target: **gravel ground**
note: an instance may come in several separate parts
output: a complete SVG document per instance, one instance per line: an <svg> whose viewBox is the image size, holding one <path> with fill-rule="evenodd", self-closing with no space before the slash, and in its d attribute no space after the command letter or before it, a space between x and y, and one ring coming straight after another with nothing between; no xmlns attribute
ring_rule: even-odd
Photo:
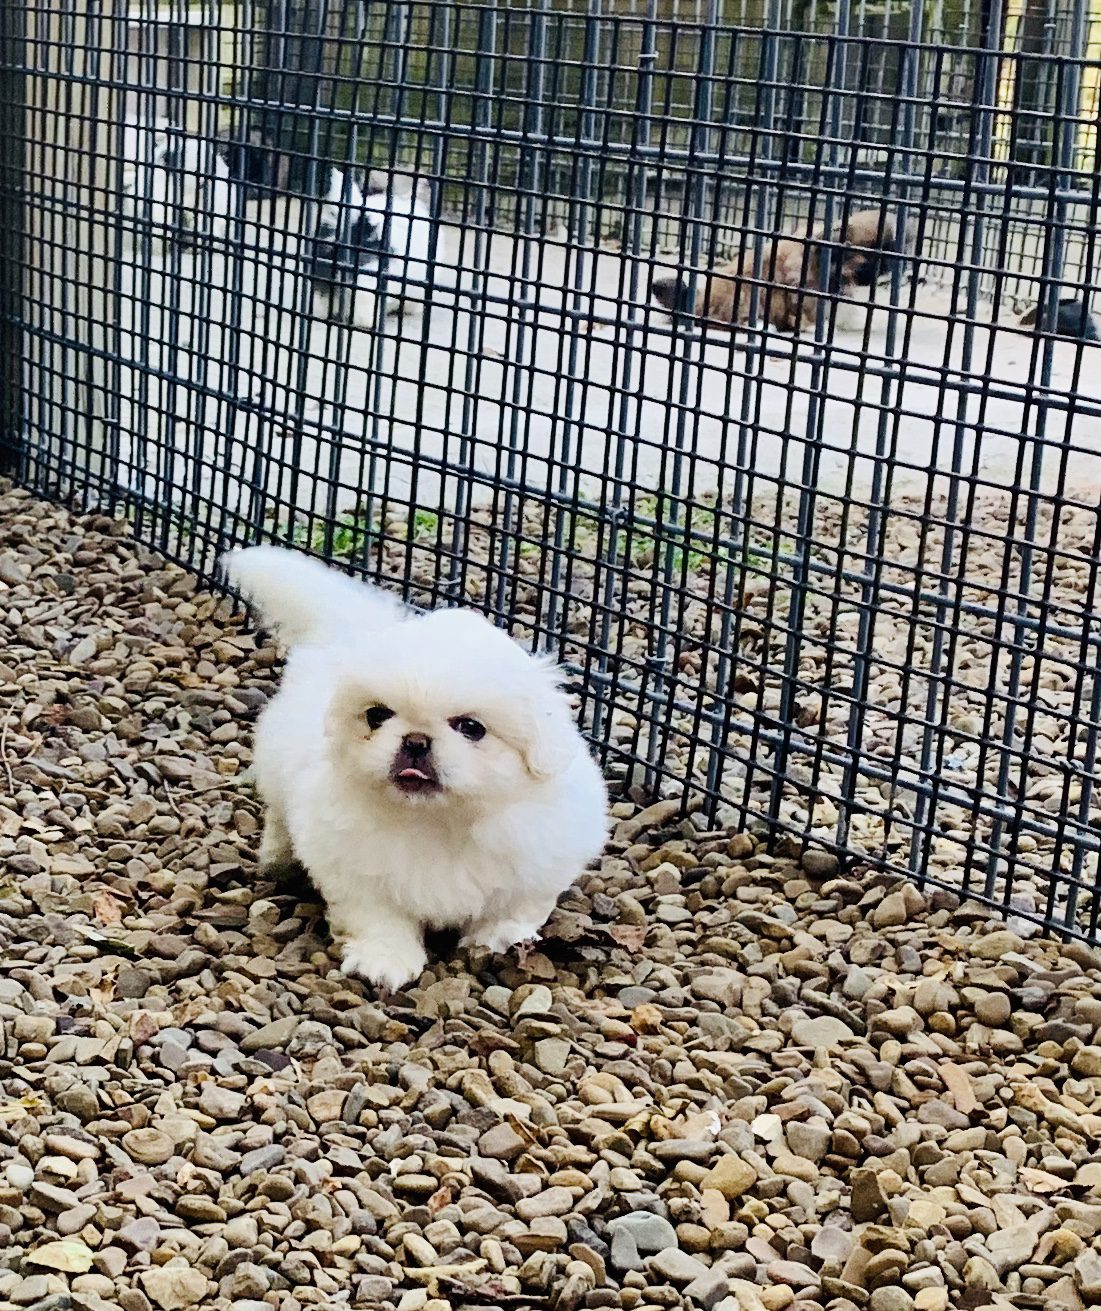
<svg viewBox="0 0 1101 1311"><path fill-rule="evenodd" d="M341 976L309 889L260 881L253 866L259 813L246 781L249 723L274 684L276 651L256 645L223 604L101 519L79 520L10 491L0 494L0 858L0 1306L178 1311L191 1306L288 1311L304 1306L615 1308L719 1307L719 1311L927 1311L975 1307L1072 1309L1101 1304L1101 964L1086 948L1017 936L971 904L840 868L824 853L764 853L751 837L675 820L670 804L617 806L620 824L602 866L563 899L542 947L525 961L456 953L447 943L417 986L383 1001Z"/></svg>

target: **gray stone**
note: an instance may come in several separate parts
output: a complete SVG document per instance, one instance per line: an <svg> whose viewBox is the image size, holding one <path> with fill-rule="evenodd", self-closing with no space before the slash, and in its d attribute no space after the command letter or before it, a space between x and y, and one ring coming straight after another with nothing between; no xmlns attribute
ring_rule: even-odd
<svg viewBox="0 0 1101 1311"><path fill-rule="evenodd" d="M48 1296L50 1292L50 1281L46 1275L31 1275L19 1280L8 1296L10 1301L20 1306L30 1306Z"/></svg>
<svg viewBox="0 0 1101 1311"><path fill-rule="evenodd" d="M355 1285L357 1292L354 1303L360 1305L372 1306L389 1300L393 1297L394 1287L391 1279L378 1275L368 1275L357 1280ZM271 1311L269 1306L266 1311Z"/></svg>
<svg viewBox="0 0 1101 1311"><path fill-rule="evenodd" d="M1087 1304L1101 1303L1101 1256L1093 1248L1088 1248L1075 1259L1072 1271L1075 1285Z"/></svg>
<svg viewBox="0 0 1101 1311"><path fill-rule="evenodd" d="M696 1258L678 1248L671 1247L647 1259L646 1266L648 1271L674 1283L684 1285L707 1276L710 1272L709 1268Z"/></svg>
<svg viewBox="0 0 1101 1311"><path fill-rule="evenodd" d="M832 1134L827 1125L793 1120L788 1123L785 1133L789 1147L794 1155L815 1163L820 1162L829 1150Z"/></svg>
<svg viewBox="0 0 1101 1311"><path fill-rule="evenodd" d="M36 1182L30 1187L29 1195L32 1203L51 1213L58 1213L74 1209L80 1205L80 1199L73 1190L42 1182Z"/></svg>
<svg viewBox="0 0 1101 1311"><path fill-rule="evenodd" d="M484 1157L506 1161L510 1161L521 1154L527 1146L527 1140L522 1136L508 1123L500 1123L487 1130L478 1140L478 1151Z"/></svg>
<svg viewBox="0 0 1101 1311"><path fill-rule="evenodd" d="M300 1015L289 1015L270 1022L247 1034L241 1039L239 1044L242 1051L250 1053L262 1050L280 1050L290 1041L301 1022Z"/></svg>
<svg viewBox="0 0 1101 1311"><path fill-rule="evenodd" d="M834 1224L828 1224L823 1226L811 1241L810 1249L813 1256L825 1264L843 1265L852 1251L855 1243L855 1238L851 1231L845 1230Z"/></svg>
<svg viewBox="0 0 1101 1311"><path fill-rule="evenodd" d="M650 1150L657 1160L674 1162L684 1160L700 1163L707 1163L715 1154L717 1149L714 1140L692 1139L670 1139L654 1143L650 1146Z"/></svg>
<svg viewBox="0 0 1101 1311"><path fill-rule="evenodd" d="M730 1293L730 1279L718 1270L710 1269L686 1285L683 1290L683 1295L705 1311L710 1311Z"/></svg>
<svg viewBox="0 0 1101 1311"><path fill-rule="evenodd" d="M913 1299L909 1293L901 1287L893 1286L887 1286L875 1290L871 1294L868 1305L870 1311L913 1311L914 1305Z"/></svg>
<svg viewBox="0 0 1101 1311"><path fill-rule="evenodd" d="M547 1038L536 1042L534 1052L535 1062L539 1069L550 1075L560 1075L565 1069L571 1053L571 1045L567 1040L558 1038Z"/></svg>
<svg viewBox="0 0 1101 1311"><path fill-rule="evenodd" d="M619 1228L612 1231L609 1260L613 1268L623 1273L642 1270L642 1262L637 1245L629 1229Z"/></svg>
<svg viewBox="0 0 1101 1311"><path fill-rule="evenodd" d="M872 911L871 922L878 929L901 926L906 923L908 916L905 900L901 892L895 891L887 894Z"/></svg>
<svg viewBox="0 0 1101 1311"><path fill-rule="evenodd" d="M550 989L543 985L538 984L531 987L527 993L518 1004L515 1011L515 1018L536 1015L546 1015L550 1012L553 1005L553 997Z"/></svg>
<svg viewBox="0 0 1101 1311"><path fill-rule="evenodd" d="M261 1299L271 1286L271 1273L263 1266L247 1261L237 1266L223 1286L223 1295L236 1299L241 1298L252 1298Z"/></svg>
<svg viewBox="0 0 1101 1311"><path fill-rule="evenodd" d="M258 1148L246 1153L240 1158L239 1173L243 1176L247 1177L257 1172L267 1172L282 1164L286 1158L286 1149L278 1144L274 1144Z"/></svg>
<svg viewBox="0 0 1101 1311"><path fill-rule="evenodd" d="M213 1118L232 1120L237 1118L243 1113L246 1101L244 1094L221 1086L211 1081L203 1083L199 1099L199 1109Z"/></svg>
<svg viewBox="0 0 1101 1311"><path fill-rule="evenodd" d="M615 1235L622 1232L628 1232L638 1252L643 1253L652 1253L659 1252L678 1245L675 1228L669 1222L660 1216L650 1212L638 1211L616 1218L609 1222L608 1229L613 1236L613 1254Z"/></svg>
<svg viewBox="0 0 1101 1311"><path fill-rule="evenodd" d="M126 1223L117 1232L117 1239L120 1244L131 1251L151 1251L160 1241L160 1225L152 1216L142 1216Z"/></svg>
<svg viewBox="0 0 1101 1311"><path fill-rule="evenodd" d="M850 1208L854 1220L858 1223L862 1223L875 1220L887 1211L887 1199L881 1189L877 1172L869 1168L860 1168L852 1171Z"/></svg>
<svg viewBox="0 0 1101 1311"><path fill-rule="evenodd" d="M516 1203L516 1214L527 1223L536 1218L566 1215L573 1209L574 1202L573 1195L569 1189L562 1187L551 1187L534 1196L522 1199Z"/></svg>
<svg viewBox="0 0 1101 1311"><path fill-rule="evenodd" d="M5 1176L11 1187L21 1192L25 1192L33 1185L35 1178L35 1173L32 1167L23 1163L14 1161L8 1163L4 1169Z"/></svg>
<svg viewBox="0 0 1101 1311"><path fill-rule="evenodd" d="M792 1027L792 1036L798 1046L829 1049L854 1038L853 1030L841 1020L834 1017L825 1015L795 1021Z"/></svg>

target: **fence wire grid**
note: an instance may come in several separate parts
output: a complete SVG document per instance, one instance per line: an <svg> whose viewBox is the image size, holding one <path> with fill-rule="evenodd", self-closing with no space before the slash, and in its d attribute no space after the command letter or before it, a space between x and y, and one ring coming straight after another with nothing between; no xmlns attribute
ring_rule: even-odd
<svg viewBox="0 0 1101 1311"><path fill-rule="evenodd" d="M140 539L209 577L221 549L265 538L292 544L396 587L417 604L469 603L567 663L584 722L615 783L700 806L705 821L746 825L976 895L1027 931L1039 924L1098 941L1101 361L1097 340L1101 4L1094 0L675 0L530 4L308 0L33 0L3 6L0 110L1 449L25 487L125 514Z"/></svg>

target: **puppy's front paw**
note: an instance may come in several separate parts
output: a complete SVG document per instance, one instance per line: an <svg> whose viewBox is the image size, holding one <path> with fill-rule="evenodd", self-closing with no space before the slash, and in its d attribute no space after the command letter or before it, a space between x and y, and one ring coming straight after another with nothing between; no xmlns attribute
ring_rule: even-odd
<svg viewBox="0 0 1101 1311"><path fill-rule="evenodd" d="M346 974L359 976L379 988L392 991L398 990L420 976L427 964L427 956L422 944L415 942L382 941L377 938L360 938L347 943L342 952L341 971Z"/></svg>

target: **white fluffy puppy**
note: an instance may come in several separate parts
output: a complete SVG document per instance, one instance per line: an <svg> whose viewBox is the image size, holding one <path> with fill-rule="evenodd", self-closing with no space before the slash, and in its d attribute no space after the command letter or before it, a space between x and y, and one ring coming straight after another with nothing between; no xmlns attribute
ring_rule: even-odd
<svg viewBox="0 0 1101 1311"><path fill-rule="evenodd" d="M333 935L344 939L343 968L385 988L398 988L418 976L426 964L425 929L459 927L464 942L500 952L536 937L562 893L601 851L608 829L606 792L549 662L529 655L481 615L453 608L418 615L387 594L292 551L264 546L233 552L224 560L228 578L290 650L281 686L257 723L253 774L268 811L260 858L268 866L298 858L325 899Z"/></svg>

